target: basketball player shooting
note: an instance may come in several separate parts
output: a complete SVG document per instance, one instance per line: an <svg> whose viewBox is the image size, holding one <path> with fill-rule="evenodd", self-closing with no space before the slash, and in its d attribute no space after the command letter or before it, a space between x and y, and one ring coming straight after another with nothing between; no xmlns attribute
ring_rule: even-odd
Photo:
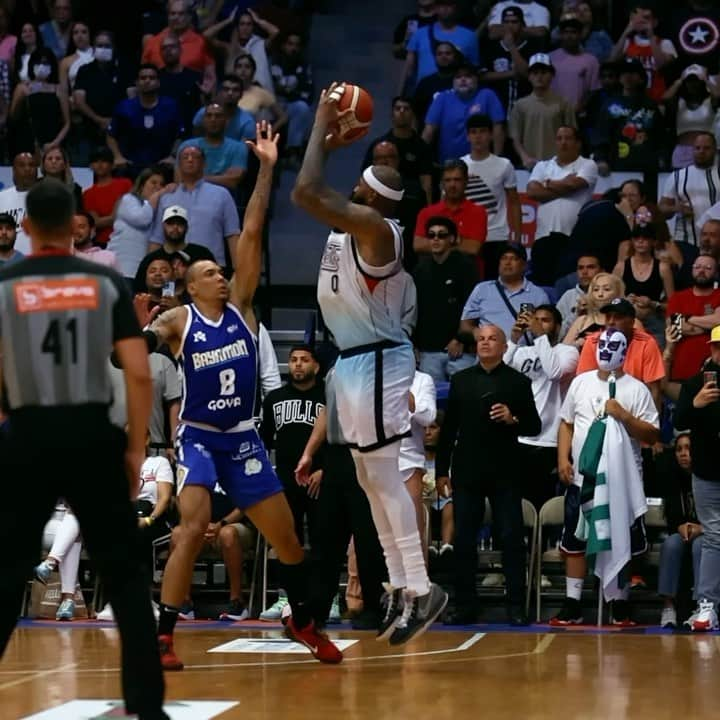
<svg viewBox="0 0 720 720"><path fill-rule="evenodd" d="M148 342L167 343L179 361L184 385L177 442L177 492L181 518L179 540L167 563L162 585L159 630L160 659L165 670L181 670L184 666L175 653L172 636L180 605L189 590L194 562L202 546L211 514L210 495L217 481L237 508L241 508L278 553L293 615L286 627L287 636L307 646L317 659L329 663L341 662L342 654L325 635L317 631L306 601L308 577L303 551L296 536L292 514L255 427L258 392L258 326L252 302L260 277L262 232L271 188L273 168L277 160L277 138L268 124L257 124L257 143L246 142L261 162L259 174L245 213L242 233L234 250L235 273L229 284L217 263L205 260L192 263L185 277L192 304L166 311L153 324Z"/></svg>
<svg viewBox="0 0 720 720"><path fill-rule="evenodd" d="M328 439L350 445L360 485L367 494L387 565L389 580L386 610L379 627L378 639L388 639L392 645L402 644L424 632L444 609L448 595L438 586L430 583L424 563L414 506L398 468L400 440L410 433L409 397L415 366L412 345L401 324L405 281L402 275L402 232L394 217L397 204L403 197L401 176L391 167L375 166L365 169L349 201L325 183L323 173L328 151L349 143L340 128L348 128L348 111L337 108L347 90L344 83L333 83L321 96L305 157L292 196L294 203L325 224L333 228L323 253L318 282L318 299L325 322L334 335L340 354L328 394L334 394L341 437ZM307 484L311 458L303 455L296 471L298 482Z"/></svg>

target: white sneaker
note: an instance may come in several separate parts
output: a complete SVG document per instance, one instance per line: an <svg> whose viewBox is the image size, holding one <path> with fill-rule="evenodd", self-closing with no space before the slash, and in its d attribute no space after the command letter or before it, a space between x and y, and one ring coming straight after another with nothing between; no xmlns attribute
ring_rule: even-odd
<svg viewBox="0 0 720 720"><path fill-rule="evenodd" d="M677 628L677 615L675 607L666 607L662 610L660 622L661 627L666 628Z"/></svg>
<svg viewBox="0 0 720 720"><path fill-rule="evenodd" d="M452 544L444 543L441 548L440 551L440 556L442 556L446 554L447 553L453 553L454 551L454 547Z"/></svg>
<svg viewBox="0 0 720 720"><path fill-rule="evenodd" d="M342 618L339 603L339 596L336 594L332 602L331 608L329 613L328 622L334 624L342 622Z"/></svg>
<svg viewBox="0 0 720 720"><path fill-rule="evenodd" d="M718 616L713 602L705 599L701 599L695 612L685 623L690 625L691 630L700 632L718 629Z"/></svg>
<svg viewBox="0 0 720 720"><path fill-rule="evenodd" d="M109 621L114 622L114 615L110 603L107 603L103 609L96 615L96 619L102 621Z"/></svg>
<svg viewBox="0 0 720 720"><path fill-rule="evenodd" d="M545 575L541 575L541 579L540 584L542 589L547 589L552 587L552 583L549 578Z"/></svg>
<svg viewBox="0 0 720 720"><path fill-rule="evenodd" d="M505 584L505 579L504 574L500 573L490 573L484 577L481 583L482 587L503 587Z"/></svg>
<svg viewBox="0 0 720 720"><path fill-rule="evenodd" d="M284 591L280 591L276 602L260 614L259 619L265 621L276 621L281 620L283 610L289 603L286 593Z"/></svg>

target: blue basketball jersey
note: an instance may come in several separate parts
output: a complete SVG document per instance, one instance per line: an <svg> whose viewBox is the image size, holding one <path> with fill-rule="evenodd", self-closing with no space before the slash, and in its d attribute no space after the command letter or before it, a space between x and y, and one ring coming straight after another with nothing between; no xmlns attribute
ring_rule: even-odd
<svg viewBox="0 0 720 720"><path fill-rule="evenodd" d="M229 303L219 321L214 322L205 317L191 304L180 350L178 356L183 384L183 393L180 420L189 424L197 423L209 426L223 432L237 430L257 416L258 393L258 358L257 337L250 331L238 309Z"/></svg>

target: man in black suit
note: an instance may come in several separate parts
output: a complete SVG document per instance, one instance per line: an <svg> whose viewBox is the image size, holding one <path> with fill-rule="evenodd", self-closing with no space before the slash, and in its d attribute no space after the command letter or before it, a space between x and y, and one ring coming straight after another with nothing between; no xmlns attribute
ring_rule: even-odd
<svg viewBox="0 0 720 720"><path fill-rule="evenodd" d="M470 624L476 621L477 533L484 517L485 497L489 499L497 532L503 547L503 567L506 578L509 622L514 625L528 624L524 608L526 551L524 546L520 479L512 474L517 472L518 436L534 436L541 432L541 421L536 408L529 379L503 363L502 359L507 347L505 333L494 325L485 325L476 330L478 365L452 375L445 419L439 441L436 462L436 483L439 496L452 494L456 532L455 547L455 575L456 613L445 620L452 624ZM452 459L452 488L448 476Z"/></svg>

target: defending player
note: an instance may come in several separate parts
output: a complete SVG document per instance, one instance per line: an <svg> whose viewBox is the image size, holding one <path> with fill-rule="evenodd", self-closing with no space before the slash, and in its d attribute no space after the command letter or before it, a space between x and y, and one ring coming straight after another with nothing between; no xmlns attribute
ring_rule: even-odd
<svg viewBox="0 0 720 720"><path fill-rule="evenodd" d="M205 260L193 263L185 277L192 304L165 312L151 326L159 342L167 342L180 363L185 383L177 442L178 461L177 476L181 519L179 541L168 562L162 584L159 635L161 658L165 670L180 670L183 666L174 651L172 635L180 606L189 589L195 559L203 543L204 533L210 520L210 494L217 480L236 506L243 510L276 550L285 574L283 581L294 614L285 631L293 639L307 646L315 657L324 662L339 663L343 655L315 626L306 602L306 572L303 550L296 537L291 511L255 427L258 377L257 322L252 305L260 274L262 232L271 188L272 172L277 159L277 138L268 124L257 125L257 143L247 142L260 161L259 175L245 214L243 229L234 254L235 274L229 283L216 263Z"/></svg>
<svg viewBox="0 0 720 720"><path fill-rule="evenodd" d="M380 541L385 554L390 581L387 611L379 627L378 639L390 638L391 644L400 644L425 631L445 607L448 595L428 579L412 501L398 468L400 439L410 433L409 397L415 366L412 346L402 324L405 283L402 273L402 234L397 222L391 219L403 194L401 176L392 168L378 165L365 170L349 201L327 185L322 177L328 146L345 144L335 133L338 115L336 104L343 94L345 85L334 83L322 94L302 167L293 192L293 201L320 221L340 231L330 234L321 263L318 284L318 299L325 321L340 348L333 383L342 438L333 438L351 445L360 485L367 494ZM301 480L309 468L305 458L297 469Z"/></svg>

